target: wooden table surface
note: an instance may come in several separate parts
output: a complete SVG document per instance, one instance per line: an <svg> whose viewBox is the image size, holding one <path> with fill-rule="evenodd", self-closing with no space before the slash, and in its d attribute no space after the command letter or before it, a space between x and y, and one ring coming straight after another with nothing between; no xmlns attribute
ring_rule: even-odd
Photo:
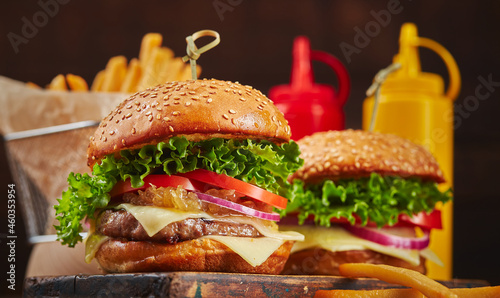
<svg viewBox="0 0 500 298"><path fill-rule="evenodd" d="M339 277L323 276L260 275L248 274L184 272L167 272L163 273L117 274L93 275L78 275L35 277L25 278L24 295L29 297L36 296L52 297L69 296L93 297L100 296L135 297L139 296L160 297L313 297L316 291L322 289L366 289L397 288L402 286L391 284L375 279L352 279ZM477 280L454 280L443 282L446 286L455 288L487 286L488 282Z"/></svg>

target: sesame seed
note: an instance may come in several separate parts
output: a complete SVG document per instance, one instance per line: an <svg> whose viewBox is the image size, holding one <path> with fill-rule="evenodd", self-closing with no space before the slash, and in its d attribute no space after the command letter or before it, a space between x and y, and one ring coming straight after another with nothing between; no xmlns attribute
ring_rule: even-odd
<svg viewBox="0 0 500 298"><path fill-rule="evenodd" d="M103 141L106 142L107 140L106 136L105 138L104 136Z"/></svg>
<svg viewBox="0 0 500 298"><path fill-rule="evenodd" d="M211 85L208 87L215 89L217 89L217 86L213 85Z"/></svg>
<svg viewBox="0 0 500 298"><path fill-rule="evenodd" d="M167 122L171 120L169 117L164 117L163 120Z"/></svg>
<svg viewBox="0 0 500 298"><path fill-rule="evenodd" d="M115 123L119 123L120 120L118 118L115 122Z"/></svg>
<svg viewBox="0 0 500 298"><path fill-rule="evenodd" d="M158 108L157 106L157 111L161 111L162 109L162 107L160 105Z"/></svg>
<svg viewBox="0 0 500 298"><path fill-rule="evenodd" d="M274 114L272 117L272 121L275 122L276 122L277 118Z"/></svg>
<svg viewBox="0 0 500 298"><path fill-rule="evenodd" d="M236 125L235 120L235 118L232 118L231 121L232 124L235 125Z"/></svg>
<svg viewBox="0 0 500 298"><path fill-rule="evenodd" d="M139 101L135 101L134 104L138 106L140 105L140 102Z"/></svg>
<svg viewBox="0 0 500 298"><path fill-rule="evenodd" d="M122 139L121 141L123 146L127 145L126 144L125 139Z"/></svg>
<svg viewBox="0 0 500 298"><path fill-rule="evenodd" d="M156 92L155 94L153 94L152 93L151 98L156 98L157 96Z"/></svg>
<svg viewBox="0 0 500 298"><path fill-rule="evenodd" d="M186 92L181 92L179 93L181 96L185 96L186 94ZM175 98L174 97L174 99L175 99Z"/></svg>
<svg viewBox="0 0 500 298"><path fill-rule="evenodd" d="M231 109L229 111L230 114L236 114L236 111Z"/></svg>
<svg viewBox="0 0 500 298"><path fill-rule="evenodd" d="M129 104L129 105L126 106L127 109L131 109L133 106Z"/></svg>
<svg viewBox="0 0 500 298"><path fill-rule="evenodd" d="M174 105L179 105L180 103L181 102L178 101L174 102Z"/></svg>
<svg viewBox="0 0 500 298"><path fill-rule="evenodd" d="M191 105L191 102L186 102L185 105L187 107Z"/></svg>
<svg viewBox="0 0 500 298"><path fill-rule="evenodd" d="M170 94L167 95L162 98L166 101L169 99L170 95Z"/></svg>
<svg viewBox="0 0 500 298"><path fill-rule="evenodd" d="M208 98L207 101L207 103L211 103L213 101L212 98Z"/></svg>
<svg viewBox="0 0 500 298"><path fill-rule="evenodd" d="M148 118L149 121L152 121L153 119L153 115L149 115Z"/></svg>
<svg viewBox="0 0 500 298"><path fill-rule="evenodd" d="M197 100L200 98L198 96L194 96L192 97L191 98L191 99L196 101Z"/></svg>
<svg viewBox="0 0 500 298"><path fill-rule="evenodd" d="M191 95L195 95L197 93L193 91L191 91L187 92Z"/></svg>
<svg viewBox="0 0 500 298"><path fill-rule="evenodd" d="M135 126L133 129L132 127L132 134L135 134L136 132Z"/></svg>
<svg viewBox="0 0 500 298"><path fill-rule="evenodd" d="M210 96L207 94L203 94L202 97L207 98Z"/></svg>
<svg viewBox="0 0 500 298"><path fill-rule="evenodd" d="M153 112L149 111L144 114L147 116L148 116L152 114L152 113Z"/></svg>
<svg viewBox="0 0 500 298"><path fill-rule="evenodd" d="M169 126L169 130L172 132L174 132L174 128L171 126Z"/></svg>
<svg viewBox="0 0 500 298"><path fill-rule="evenodd" d="M239 101L245 102L246 100L246 99L242 97L238 98L241 100Z"/></svg>
<svg viewBox="0 0 500 298"><path fill-rule="evenodd" d="M260 110L263 110L263 107L261 106L256 107Z"/></svg>
<svg viewBox="0 0 500 298"><path fill-rule="evenodd" d="M176 111L172 112L173 117L174 116L176 116L180 115L180 112L179 111Z"/></svg>
<svg viewBox="0 0 500 298"><path fill-rule="evenodd" d="M177 100L181 99L180 98L179 96L176 96L172 99Z"/></svg>
<svg viewBox="0 0 500 298"><path fill-rule="evenodd" d="M222 115L224 119L228 120L229 118L230 117L226 114L224 114Z"/></svg>
<svg viewBox="0 0 500 298"><path fill-rule="evenodd" d="M132 113L129 113L125 115L126 118L130 118L132 115Z"/></svg>
<svg viewBox="0 0 500 298"><path fill-rule="evenodd" d="M114 129L113 131L110 131L109 133L110 135L114 135L115 133Z"/></svg>
<svg viewBox="0 0 500 298"><path fill-rule="evenodd" d="M113 150L116 150L117 149L117 145L116 144L113 146Z"/></svg>

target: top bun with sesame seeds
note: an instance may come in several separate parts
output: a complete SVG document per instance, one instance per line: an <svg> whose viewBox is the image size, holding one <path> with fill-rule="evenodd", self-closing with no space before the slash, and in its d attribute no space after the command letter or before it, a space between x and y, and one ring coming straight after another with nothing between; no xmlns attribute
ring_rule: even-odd
<svg viewBox="0 0 500 298"><path fill-rule="evenodd" d="M182 135L191 140L203 140L215 137L237 139L266 139L278 144L290 141L291 131L283 115L266 96L254 88L236 83L212 79L177 82L171 82L138 92L124 101L103 120L92 138L88 148L88 163L91 167L106 155L125 149L133 149L165 141L174 136Z"/></svg>
<svg viewBox="0 0 500 298"><path fill-rule="evenodd" d="M445 181L443 175L436 160L430 152L423 147L396 135L356 130L319 132L305 137L298 141L301 152L301 156L304 160L304 165L292 175L292 179L297 178L309 183L315 183L328 179L335 180L349 178L356 178L369 176L373 173L378 173L384 176L419 177L425 180L430 180L440 183Z"/></svg>
<svg viewBox="0 0 500 298"><path fill-rule="evenodd" d="M429 229L441 229L441 213L434 210L438 203L445 203L451 199L451 191L440 191L437 184L445 180L433 155L423 147L395 135L355 130L336 131L319 132L303 138L298 141L304 163L302 167L288 178L297 190L291 198L288 207L282 215L288 215L282 222L288 222L301 225L281 226L282 229L294 230L305 235L305 242L297 243L285 266L282 274L306 274L339 275L339 265L345 263L360 263L383 264L407 268L426 273L424 258L439 264L434 255L425 253L429 240ZM415 227L425 230L425 234L421 239L415 236Z"/></svg>
<svg viewBox="0 0 500 298"><path fill-rule="evenodd" d="M88 163L92 170L91 174L70 174L68 181L69 187L55 207L60 225L55 227L60 241L73 247L81 239L82 223L86 218L93 228L86 241L86 262L95 258L105 272L192 271L279 274L282 269L295 241L305 238L297 233L281 233L276 223L280 217L272 210L286 208L287 200L283 195L289 193L291 185L286 179L302 165L298 144L290 140L290 129L283 115L265 95L249 86L212 79L180 82L170 82L135 93L104 118L92 137L88 149Z"/></svg>

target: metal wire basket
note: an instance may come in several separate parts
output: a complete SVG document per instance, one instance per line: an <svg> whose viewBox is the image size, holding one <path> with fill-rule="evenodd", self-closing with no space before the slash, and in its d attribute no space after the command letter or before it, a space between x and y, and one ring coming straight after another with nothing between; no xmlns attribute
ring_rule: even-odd
<svg viewBox="0 0 500 298"><path fill-rule="evenodd" d="M57 199L61 197L63 191L67 189L67 177L70 172L86 173L91 171L87 166L86 152L90 137L94 132L99 122L95 121L84 121L75 123L13 133L5 135L7 156L12 175L17 187L19 201L23 218L25 223L28 240L31 244L44 241L48 238L55 240L53 224L56 224L54 205L57 204Z"/></svg>

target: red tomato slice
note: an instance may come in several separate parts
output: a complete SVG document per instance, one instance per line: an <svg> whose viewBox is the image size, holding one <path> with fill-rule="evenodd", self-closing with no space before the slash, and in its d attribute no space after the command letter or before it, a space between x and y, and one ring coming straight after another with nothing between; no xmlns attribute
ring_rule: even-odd
<svg viewBox="0 0 500 298"><path fill-rule="evenodd" d="M410 226L414 227L416 226L420 227L424 229L442 229L441 211L436 209L429 214L423 212L416 214L411 218L405 214L400 214L398 221L394 226ZM290 214L279 222L289 224L298 224L298 219L292 214ZM331 223L351 224L347 219L342 217L343 218L332 218ZM305 224L314 224L314 215L311 215L306 219ZM369 227L376 227L376 224L372 222L368 222L366 226ZM361 221L357 215L353 215L356 217L356 224L361 224Z"/></svg>
<svg viewBox="0 0 500 298"><path fill-rule="evenodd" d="M139 190L143 190L153 185L159 187L166 187L170 186L173 187L182 186L185 190L198 191L202 189L205 186L197 181L193 181L187 178L179 176L173 175L149 175L144 178L144 185L139 188L133 188L129 180L125 181L119 181L110 192L111 197L117 196L125 193Z"/></svg>
<svg viewBox="0 0 500 298"><path fill-rule="evenodd" d="M177 174L193 180L197 180L202 182L226 189L233 189L239 193L281 209L285 209L287 204L287 199L256 186L237 179L223 174L217 174L217 173L202 169L198 169L187 173Z"/></svg>
<svg viewBox="0 0 500 298"><path fill-rule="evenodd" d="M441 210L435 210L429 214L422 212L416 214L411 217L405 214L399 215L398 222L393 226L417 226L426 229L442 229L441 214ZM334 217L330 222L343 223L349 223L347 219L343 218L338 219ZM374 227L377 225L372 222L368 222L367 225L369 227ZM361 220L355 215L357 224L361 224Z"/></svg>
<svg viewBox="0 0 500 298"><path fill-rule="evenodd" d="M436 209L429 214L422 212L416 214L411 217L405 214L400 215L399 218L400 222L408 223L417 226L424 228L431 229L442 229L441 211Z"/></svg>

